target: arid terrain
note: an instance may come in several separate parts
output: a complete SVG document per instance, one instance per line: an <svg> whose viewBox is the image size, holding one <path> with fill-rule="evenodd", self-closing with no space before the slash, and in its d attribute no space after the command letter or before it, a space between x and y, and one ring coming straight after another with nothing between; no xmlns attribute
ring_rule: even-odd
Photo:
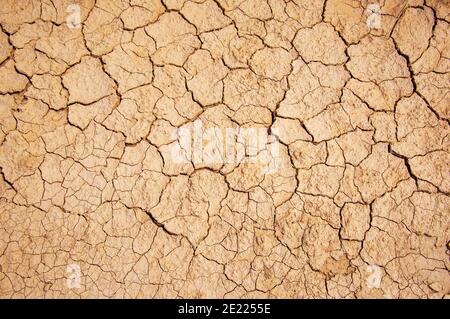
<svg viewBox="0 0 450 319"><path fill-rule="evenodd" d="M450 298L450 4L449 0L78 0L1 0L0 11L0 298Z"/></svg>

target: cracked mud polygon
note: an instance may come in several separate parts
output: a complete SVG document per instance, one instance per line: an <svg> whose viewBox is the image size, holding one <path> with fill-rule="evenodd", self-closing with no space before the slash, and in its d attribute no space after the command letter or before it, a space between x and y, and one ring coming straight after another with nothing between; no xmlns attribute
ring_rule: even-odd
<svg viewBox="0 0 450 319"><path fill-rule="evenodd" d="M0 297L5 298L399 298L444 298L449 296L450 148L450 5L448 0L371 1L341 0L81 0L1 0L0 15ZM211 158L196 150L219 145L228 131L235 140L224 154L218 146ZM211 133L187 145L180 140L179 129L192 132L199 127ZM247 147L254 131L264 137L257 148Z"/></svg>

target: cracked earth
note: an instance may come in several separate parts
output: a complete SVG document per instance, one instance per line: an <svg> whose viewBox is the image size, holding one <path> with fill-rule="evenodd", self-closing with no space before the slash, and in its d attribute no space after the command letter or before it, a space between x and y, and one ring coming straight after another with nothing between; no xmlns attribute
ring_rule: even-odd
<svg viewBox="0 0 450 319"><path fill-rule="evenodd" d="M0 298L46 297L253 298L444 298L449 296L450 134L450 5L448 0L380 1L381 28L368 29L368 1L344 0L79 0L2 0L0 16ZM172 163L169 147L177 142L173 132L200 119L207 128L263 128L272 138L266 143L278 145L279 170L265 175L242 158L233 163ZM79 4L81 27L69 28L66 20L70 4ZM79 265L80 286L68 286L68 265Z"/></svg>

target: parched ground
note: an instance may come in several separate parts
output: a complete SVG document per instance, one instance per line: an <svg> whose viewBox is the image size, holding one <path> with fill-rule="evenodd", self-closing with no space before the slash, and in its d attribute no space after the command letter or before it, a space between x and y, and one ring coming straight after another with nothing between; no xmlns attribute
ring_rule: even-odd
<svg viewBox="0 0 450 319"><path fill-rule="evenodd" d="M380 26L369 28L367 22L378 15L366 8L377 1L337 0L1 0L0 15L0 297L33 297L268 298L443 298L450 295L449 265L450 215L450 4L448 0L380 0ZM177 134L179 128L193 128L195 122L217 131L254 129L268 136L256 151L249 149L232 161L207 161L187 151ZM254 158L278 162L274 170L265 172ZM173 148L180 150L185 161L177 161ZM76 8L80 8L80 26L76 19Z"/></svg>

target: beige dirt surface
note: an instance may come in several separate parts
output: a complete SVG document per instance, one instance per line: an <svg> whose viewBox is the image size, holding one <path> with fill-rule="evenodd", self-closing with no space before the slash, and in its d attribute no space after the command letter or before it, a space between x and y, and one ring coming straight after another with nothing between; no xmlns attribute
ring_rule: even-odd
<svg viewBox="0 0 450 319"><path fill-rule="evenodd" d="M445 298L450 296L450 27L450 0L85 0L2 0L0 6L0 298ZM219 149L231 131L230 159ZM180 133L201 130L203 136L189 135L184 141ZM262 134L264 138L252 144L251 139ZM214 155L212 159L203 154L209 148Z"/></svg>

